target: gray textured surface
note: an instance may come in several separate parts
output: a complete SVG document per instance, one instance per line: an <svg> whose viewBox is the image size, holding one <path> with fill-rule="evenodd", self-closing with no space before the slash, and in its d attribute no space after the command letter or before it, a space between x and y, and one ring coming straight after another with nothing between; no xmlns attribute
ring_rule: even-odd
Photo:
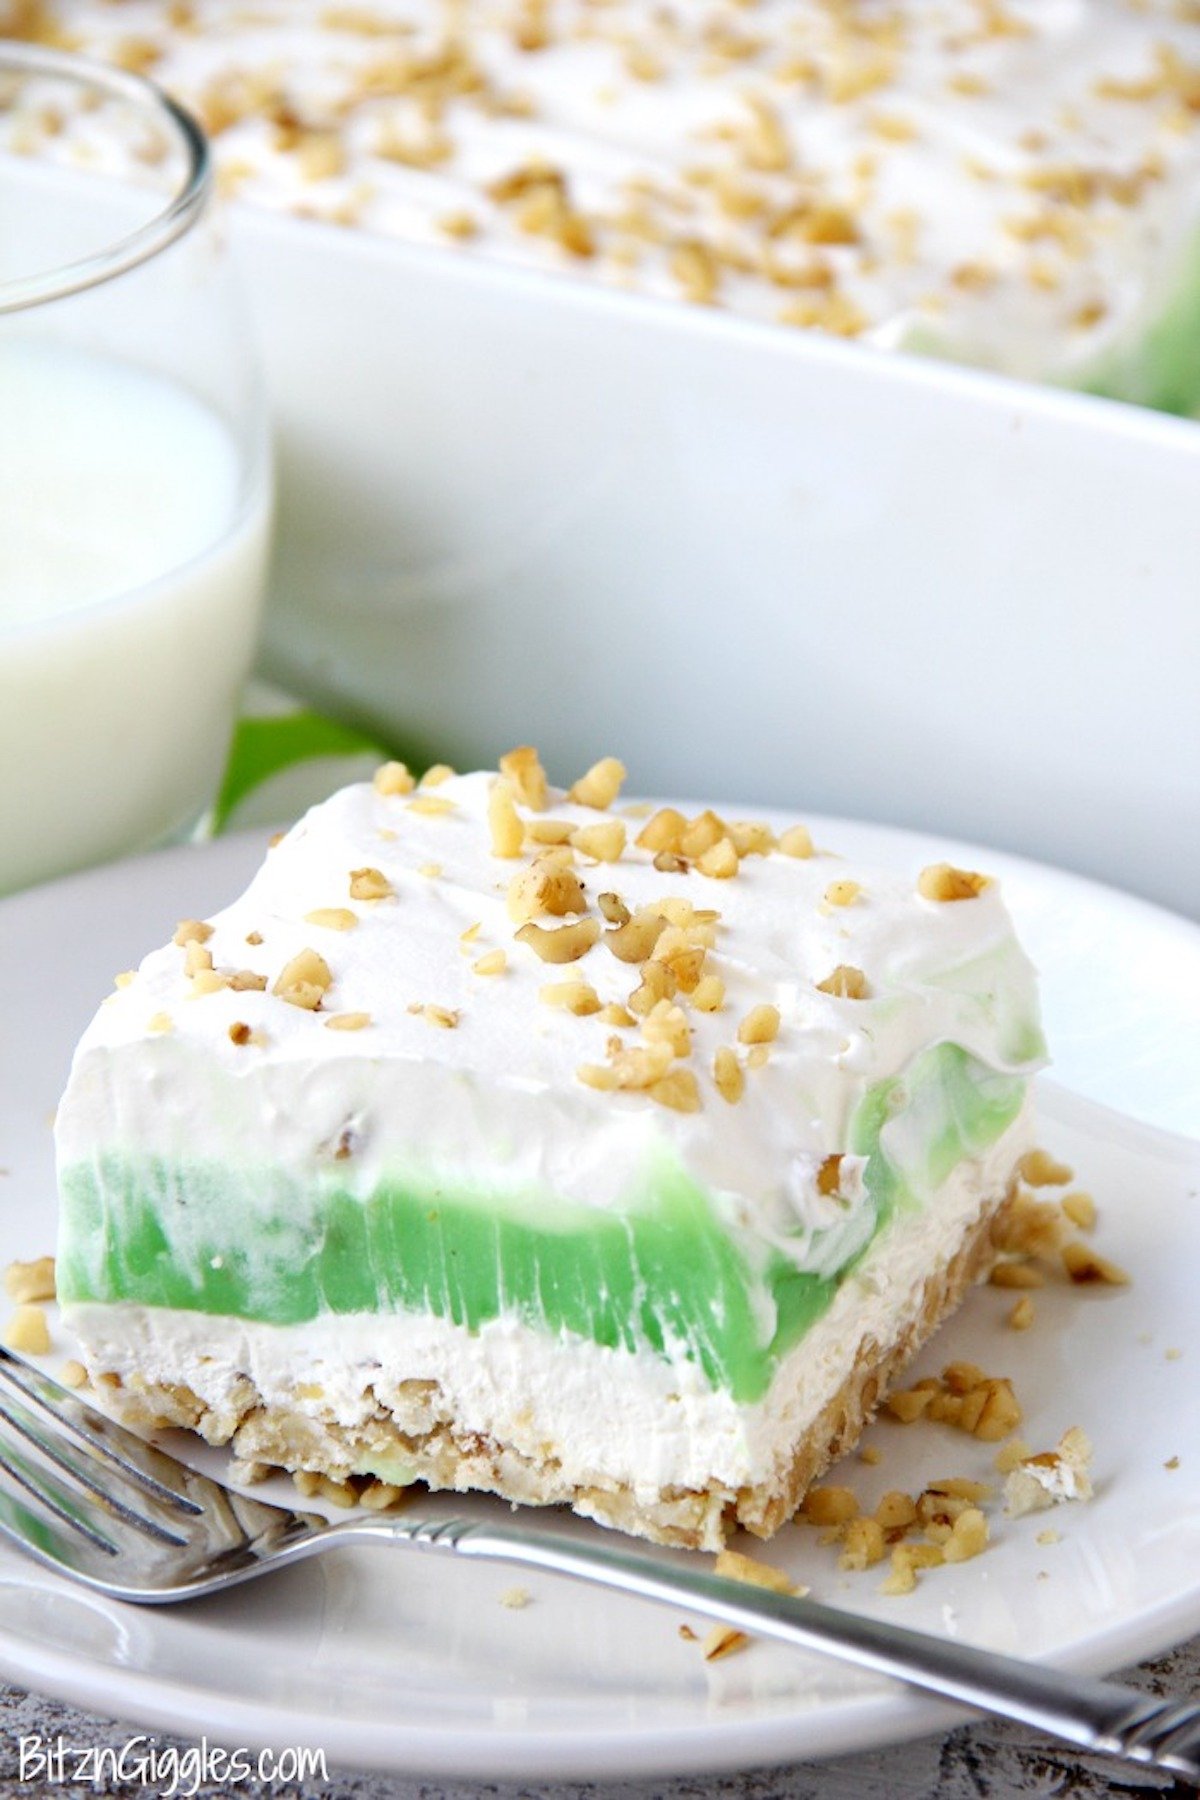
<svg viewBox="0 0 1200 1800"><path fill-rule="evenodd" d="M856 1755L830 1762L716 1778L681 1778L672 1782L482 1786L330 1772L330 1782L316 1786L246 1780L235 1787L203 1785L195 1790L198 1800L326 1800L326 1796L349 1800L1000 1800L1009 1795L1043 1800L1099 1800L1105 1796L1183 1795L1192 1789L1138 1769L1079 1754L1019 1728L985 1723L901 1747ZM131 1735L130 1725L101 1719L10 1687L0 1687L0 1795L27 1797L129 1796L131 1800L151 1800L165 1791L161 1786L115 1784L49 1786L18 1781L18 1741L24 1735L64 1739L69 1746L122 1745ZM1200 1642L1199 1638L1173 1652L1124 1674L1124 1680L1156 1692L1193 1693L1200 1689Z"/></svg>

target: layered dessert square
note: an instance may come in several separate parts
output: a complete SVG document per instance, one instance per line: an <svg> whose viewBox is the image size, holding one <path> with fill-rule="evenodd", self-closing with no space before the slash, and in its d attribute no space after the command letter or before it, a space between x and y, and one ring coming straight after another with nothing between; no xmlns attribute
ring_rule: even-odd
<svg viewBox="0 0 1200 1800"><path fill-rule="evenodd" d="M398 763L316 807L275 845L243 896L209 920L188 920L104 1001L79 1045L56 1123L61 1201L58 1288L66 1321L108 1403L134 1421L186 1425L251 1462L389 1485L488 1490L519 1502L554 1503L660 1542L714 1548L738 1525L769 1536L870 1417L894 1377L992 1260L991 1232L1031 1138L1027 1084L1044 1057L1034 979L993 880L947 864L898 872L862 867L793 825L619 804L621 765L606 757L565 793L550 788L535 753L522 748L489 773L431 772L417 785Z"/></svg>
<svg viewBox="0 0 1200 1800"><path fill-rule="evenodd" d="M720 308L757 320L855 337L884 348L924 350L1189 413L1200 403L1195 344L1200 312L1200 28L1188 0L867 0L848 6L821 0L604 0L255 0L0 0L0 29L89 53L154 76L195 112L213 139L223 188L248 204L478 257ZM70 119L50 91L31 94L0 137L10 148L86 162L99 154L94 121ZM130 153L153 162L154 146L137 142Z"/></svg>

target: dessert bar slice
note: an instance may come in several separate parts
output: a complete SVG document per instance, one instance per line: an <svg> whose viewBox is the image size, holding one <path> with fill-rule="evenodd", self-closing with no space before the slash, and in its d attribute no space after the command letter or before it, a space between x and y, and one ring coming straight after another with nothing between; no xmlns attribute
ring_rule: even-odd
<svg viewBox="0 0 1200 1800"><path fill-rule="evenodd" d="M843 859L798 827L619 806L620 764L605 758L566 794L550 789L534 752L518 750L491 773L431 772L418 787L398 763L314 809L277 843L242 897L208 921L189 920L103 1003L79 1046L57 1121L61 1201L59 1292L87 1365L113 1407L133 1420L182 1423L253 1462L389 1484L488 1490L521 1502L554 1503L662 1542L713 1548L738 1524L769 1535L872 1414L890 1381L990 1262L990 1230L1031 1136L1026 1086L1044 1054L1033 977L993 881L950 866L887 873Z"/></svg>

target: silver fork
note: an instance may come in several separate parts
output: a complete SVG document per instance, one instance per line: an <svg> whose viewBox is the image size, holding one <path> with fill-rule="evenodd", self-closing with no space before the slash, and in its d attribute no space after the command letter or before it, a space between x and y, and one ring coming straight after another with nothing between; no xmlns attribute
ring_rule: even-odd
<svg viewBox="0 0 1200 1800"><path fill-rule="evenodd" d="M1075 1744L1200 1781L1200 1704L1169 1701L825 1606L815 1601L757 1589L614 1542L575 1540L516 1524L363 1512L338 1523L235 1493L146 1442L23 1361L0 1349L0 1532L46 1567L121 1601L161 1604L212 1593L323 1551L350 1544L391 1541L420 1550L497 1561L567 1576L702 1614L739 1629L837 1657L965 1704L1040 1728Z"/></svg>

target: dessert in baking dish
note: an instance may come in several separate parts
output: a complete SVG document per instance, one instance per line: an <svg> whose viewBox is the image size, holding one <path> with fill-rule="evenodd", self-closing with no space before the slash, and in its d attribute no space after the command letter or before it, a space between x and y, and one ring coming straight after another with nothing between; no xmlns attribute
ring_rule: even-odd
<svg viewBox="0 0 1200 1800"><path fill-rule="evenodd" d="M1200 369L1191 348L1200 324L1200 21L1180 0L878 0L848 7L821 0L647 4L645 0L256 0L0 0L0 25L152 73L195 110L214 138L223 186L251 204L716 306L754 318L831 331L890 348L917 348L1189 412L1200 402ZM4 135L15 148L87 158L89 127L33 91Z"/></svg>
<svg viewBox="0 0 1200 1800"><path fill-rule="evenodd" d="M518 751L491 773L434 772L417 788L399 764L315 808L275 845L244 895L208 921L189 920L103 1003L79 1046L56 1124L62 1208L57 1287L89 1368L132 1419L183 1423L255 1462L386 1484L489 1490L520 1502L555 1503L662 1542L713 1547L737 1524L767 1536L864 1425L899 1370L991 1261L991 1229L1031 1135L1027 1085L1043 1054L1033 976L993 882L947 864L901 873L864 868L812 843L806 829L617 805L621 766L606 758L566 794L550 789L532 751Z"/></svg>

